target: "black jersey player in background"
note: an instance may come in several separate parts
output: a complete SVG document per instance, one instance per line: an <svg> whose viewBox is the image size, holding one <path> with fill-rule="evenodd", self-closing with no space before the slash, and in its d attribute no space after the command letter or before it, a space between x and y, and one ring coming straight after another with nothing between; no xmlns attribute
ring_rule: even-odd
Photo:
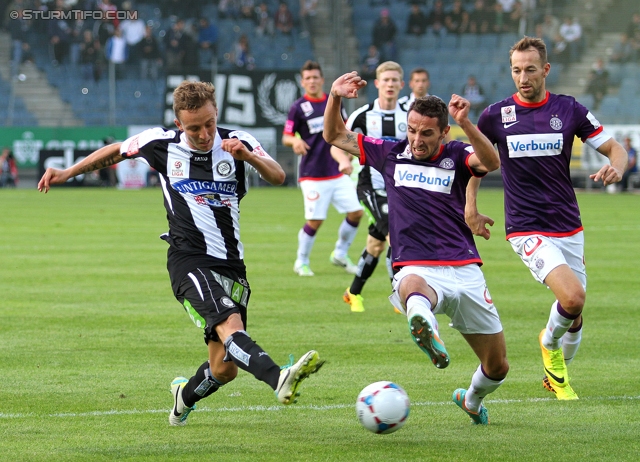
<svg viewBox="0 0 640 462"><path fill-rule="evenodd" d="M270 184L282 184L286 176L280 165L265 152L259 142L247 132L217 127L217 109L214 86L209 83L185 81L175 89L173 106L177 131L160 128L149 129L120 143L109 144L65 170L47 169L37 187L46 193L52 184L60 184L77 175L100 169L129 158L137 158L159 171L170 230L161 237L169 244L167 267L175 296L198 327L204 330L204 338L208 348L208 357L191 378L178 377L170 384L174 402L169 418L170 425L184 425L196 402L208 396L236 377L239 366L272 387L278 400L286 405L295 401L300 383L310 374L316 372L323 363L315 350L307 351L296 364L291 363L281 369L251 338L245 330L250 289L246 276L243 247L239 237L239 203L247 191L247 172L252 167Z"/></svg>
<svg viewBox="0 0 640 462"><path fill-rule="evenodd" d="M385 243L388 239L388 220L387 197L382 174L366 164L358 173L358 197L364 208L370 224L366 245L358 262L358 268L351 285L344 293L343 298L350 306L353 312L364 312L363 298L361 293L367 280L372 275L385 248ZM407 108L399 104L399 95L404 85L402 68L397 62L387 61L377 66L375 85L378 90L378 98L353 112L347 121L347 128L363 135L391 141L399 141L407 138ZM390 279L394 275L390 265L390 249L387 254L387 268Z"/></svg>

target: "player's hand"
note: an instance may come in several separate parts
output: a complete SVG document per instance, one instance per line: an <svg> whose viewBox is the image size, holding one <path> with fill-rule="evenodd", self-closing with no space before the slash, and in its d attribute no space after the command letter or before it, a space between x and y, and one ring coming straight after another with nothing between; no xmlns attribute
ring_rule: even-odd
<svg viewBox="0 0 640 462"><path fill-rule="evenodd" d="M459 125L463 120L468 119L471 104L468 100L456 94L452 94L452 96L448 106L449 112L452 117Z"/></svg>
<svg viewBox="0 0 640 462"><path fill-rule="evenodd" d="M590 178L596 182L602 180L603 186L607 186L614 183L621 181L624 172L610 165L605 165L596 173L590 175Z"/></svg>
<svg viewBox="0 0 640 462"><path fill-rule="evenodd" d="M296 155L306 155L310 147L303 139L297 138L296 139L293 143L293 147L292 145L293 150Z"/></svg>
<svg viewBox="0 0 640 462"><path fill-rule="evenodd" d="M51 185L56 184L62 184L66 182L70 177L66 172L66 171L53 168L48 168L38 183L37 187L38 191L43 192L46 194L49 190Z"/></svg>
<svg viewBox="0 0 640 462"><path fill-rule="evenodd" d="M360 77L356 71L351 72L343 75L334 81L331 88L331 94L335 96L344 97L349 99L358 97L358 91L366 86L367 82Z"/></svg>
<svg viewBox="0 0 640 462"><path fill-rule="evenodd" d="M350 176L353 171L353 166L350 160L346 159L345 160L341 160L339 163L339 171L344 174Z"/></svg>
<svg viewBox="0 0 640 462"><path fill-rule="evenodd" d="M488 216L481 214L477 212L471 213L465 212L465 220L474 235L483 237L486 241L490 239L491 231L487 226L493 226L494 220Z"/></svg>
<svg viewBox="0 0 640 462"><path fill-rule="evenodd" d="M231 154L235 159L243 161L248 160L252 154L243 143L239 139L235 138L230 138L228 139L223 139L221 143L221 148L225 151Z"/></svg>

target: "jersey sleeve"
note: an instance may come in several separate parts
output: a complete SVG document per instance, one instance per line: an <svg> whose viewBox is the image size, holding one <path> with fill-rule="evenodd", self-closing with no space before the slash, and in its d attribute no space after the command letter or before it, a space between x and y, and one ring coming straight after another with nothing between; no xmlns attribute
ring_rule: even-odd
<svg viewBox="0 0 640 462"><path fill-rule="evenodd" d="M576 115L578 122L576 129L576 134L582 141L590 146L594 149L598 149L603 143L609 140L611 136L605 132L603 127L593 114L584 106L575 100L574 104L575 108L574 113Z"/></svg>
<svg viewBox="0 0 640 462"><path fill-rule="evenodd" d="M477 127L480 131L482 133L489 139L492 144L496 144L496 140L491 124L491 111L492 105L483 110L478 120Z"/></svg>
<svg viewBox="0 0 640 462"><path fill-rule="evenodd" d="M257 139L252 135L247 132L239 130L234 130L228 133L229 138L236 138L243 142L249 151L258 156L276 162L264 149Z"/></svg>
<svg viewBox="0 0 640 462"><path fill-rule="evenodd" d="M297 121L297 114L298 106L294 104L290 109L284 126L283 135L294 136L298 128Z"/></svg>
<svg viewBox="0 0 640 462"><path fill-rule="evenodd" d="M360 148L360 158L359 160L361 165L367 165L372 167L381 173L384 168L384 164L386 159L386 155L396 143L358 134L358 144Z"/></svg>
<svg viewBox="0 0 640 462"><path fill-rule="evenodd" d="M169 130L159 127L155 127L144 131L127 139L121 144L120 151L121 155L126 158L144 158L151 167L156 168L155 162L154 149L155 142L161 140L170 140L176 138L177 134L174 130Z"/></svg>

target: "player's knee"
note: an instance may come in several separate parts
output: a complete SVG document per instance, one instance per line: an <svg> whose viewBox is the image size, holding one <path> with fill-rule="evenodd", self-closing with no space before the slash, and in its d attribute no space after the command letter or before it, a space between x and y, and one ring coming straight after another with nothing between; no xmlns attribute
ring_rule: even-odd
<svg viewBox="0 0 640 462"><path fill-rule="evenodd" d="M482 365L486 375L488 375L491 379L496 380L503 380L507 375L509 371L509 364L506 358L502 358L499 360L491 361L486 365Z"/></svg>
<svg viewBox="0 0 640 462"><path fill-rule="evenodd" d="M564 295L559 301L563 309L567 312L573 315L577 315L581 313L583 309L585 303L586 297L585 291L581 288L572 291Z"/></svg>
<svg viewBox="0 0 640 462"><path fill-rule="evenodd" d="M357 222L358 224L363 215L363 211L362 210L358 210L358 211L351 212L347 214L347 219L352 222Z"/></svg>
<svg viewBox="0 0 640 462"><path fill-rule="evenodd" d="M230 382L236 378L238 373L238 367L232 362L222 362L214 365L210 365L211 372L214 377L221 383L225 384Z"/></svg>

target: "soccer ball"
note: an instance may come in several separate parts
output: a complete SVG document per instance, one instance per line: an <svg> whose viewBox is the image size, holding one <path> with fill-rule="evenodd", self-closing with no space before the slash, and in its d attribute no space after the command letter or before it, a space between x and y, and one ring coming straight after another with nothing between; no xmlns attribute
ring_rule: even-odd
<svg viewBox="0 0 640 462"><path fill-rule="evenodd" d="M371 384L365 387L358 396L356 404L357 415L360 422L367 430L379 434L386 434L395 432L403 426L408 418L410 407L410 401L408 396L404 389L395 383L388 381L380 381Z"/></svg>

